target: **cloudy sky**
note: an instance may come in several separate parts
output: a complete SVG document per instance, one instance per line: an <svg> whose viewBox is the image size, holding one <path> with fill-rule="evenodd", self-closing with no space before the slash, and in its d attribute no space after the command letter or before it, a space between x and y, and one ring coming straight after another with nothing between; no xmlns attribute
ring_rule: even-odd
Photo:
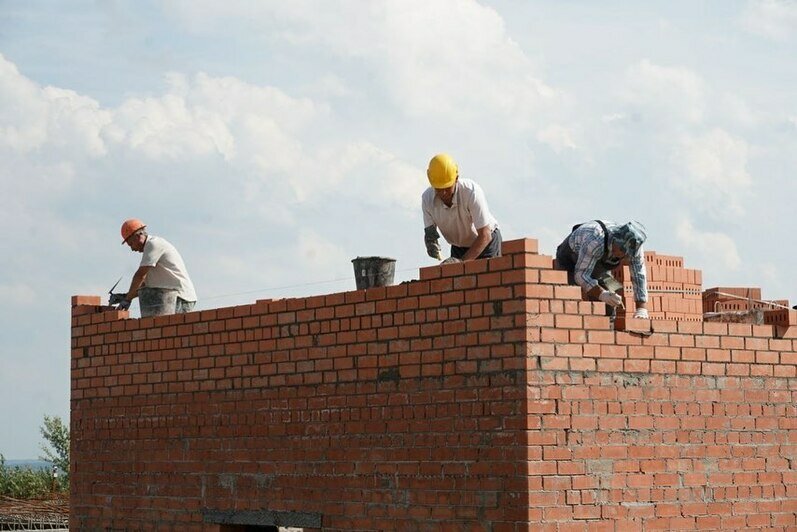
<svg viewBox="0 0 797 532"><path fill-rule="evenodd" d="M425 257L420 204L428 158L443 150L456 157L462 175L480 182L506 239L534 237L549 255L573 224L591 219L640 220L649 228L649 249L685 257L686 267L703 269L705 286L762 286L765 297L797 299L792 270L797 251L793 241L797 121L797 4L794 0L621 2L484 0L290 0L127 0L4 0L0 2L0 238L4 255L0 276L0 452L10 459L37 458L43 414L69 416L69 297L75 294L104 294L120 275L127 286L140 258L119 244L119 226L126 217L139 217L180 249L199 292L199 308L227 306L267 298L329 293L354 288L350 259L359 255L385 255L397 258L397 281L417 277L417 267L433 263Z"/></svg>

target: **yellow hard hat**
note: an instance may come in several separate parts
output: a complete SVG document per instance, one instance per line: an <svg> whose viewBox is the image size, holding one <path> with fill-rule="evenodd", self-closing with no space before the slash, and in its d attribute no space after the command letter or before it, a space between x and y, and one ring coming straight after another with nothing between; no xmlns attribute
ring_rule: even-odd
<svg viewBox="0 0 797 532"><path fill-rule="evenodd" d="M428 179L432 187L436 189L444 189L452 186L455 182L458 176L458 168L456 162L447 154L441 153L436 155L431 160L427 172Z"/></svg>

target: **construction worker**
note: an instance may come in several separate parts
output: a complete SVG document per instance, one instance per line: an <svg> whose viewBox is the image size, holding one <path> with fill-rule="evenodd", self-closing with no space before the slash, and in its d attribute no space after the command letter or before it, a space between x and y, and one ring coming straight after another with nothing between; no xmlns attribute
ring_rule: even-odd
<svg viewBox="0 0 797 532"><path fill-rule="evenodd" d="M645 260L643 246L646 236L645 228L638 222L633 221L620 225L606 221L596 220L574 226L566 239L558 246L556 256L557 269L568 271L568 283L579 285L589 299L603 301L607 306L607 315L614 317L617 308L624 306L622 298L617 292L622 290L622 285L612 277L611 271L618 267L623 259L627 258L630 268L636 307L633 317L648 319L647 301L648 297Z"/></svg>
<svg viewBox="0 0 797 532"><path fill-rule="evenodd" d="M427 174L430 185L422 195L422 207L425 232L424 239L428 255L442 261L438 229L451 247L451 258L445 261L466 261L500 256L502 239L497 221L490 212L484 193L479 185L472 180L459 178L457 163L448 155L443 153L434 156L429 163Z"/></svg>
<svg viewBox="0 0 797 532"><path fill-rule="evenodd" d="M117 304L119 310L127 310L134 298L138 297L142 317L190 312L194 307L197 299L194 287L190 279L181 255L172 244L160 237L148 234L144 223L137 219L128 219L121 226L122 244L127 244L133 252L144 253L140 265L134 275L127 293L112 294L110 304Z"/></svg>

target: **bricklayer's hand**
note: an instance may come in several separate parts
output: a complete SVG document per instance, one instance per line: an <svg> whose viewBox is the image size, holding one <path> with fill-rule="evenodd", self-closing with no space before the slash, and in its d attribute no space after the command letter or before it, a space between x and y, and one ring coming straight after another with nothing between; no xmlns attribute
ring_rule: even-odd
<svg viewBox="0 0 797 532"><path fill-rule="evenodd" d="M603 291L599 296L599 300L615 308L623 306L623 301L621 296L614 292L607 291Z"/></svg>
<svg viewBox="0 0 797 532"><path fill-rule="evenodd" d="M425 243L427 251L427 253L429 256L438 260L442 260L441 248L437 240L431 241L427 240Z"/></svg>

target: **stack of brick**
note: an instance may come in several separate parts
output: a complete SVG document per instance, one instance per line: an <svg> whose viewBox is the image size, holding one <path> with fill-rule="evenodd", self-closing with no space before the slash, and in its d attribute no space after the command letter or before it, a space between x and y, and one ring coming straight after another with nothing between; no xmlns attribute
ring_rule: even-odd
<svg viewBox="0 0 797 532"><path fill-rule="evenodd" d="M762 309L766 310L789 306L788 300L762 300L762 296L761 289L757 287L715 287L706 290L703 294L703 313L716 312L739 311L747 311L755 309Z"/></svg>
<svg viewBox="0 0 797 532"><path fill-rule="evenodd" d="M649 297L648 308L651 320L702 321L702 270L684 268L683 257L658 254L654 251L646 251L645 255ZM627 316L631 316L636 309L629 265L623 265L614 271L615 278L623 284L623 297Z"/></svg>
<svg viewBox="0 0 797 532"><path fill-rule="evenodd" d="M706 320L728 322L739 322L778 325L788 324L792 318L788 300L763 300L760 287L715 287L706 290L703 294L703 309Z"/></svg>

